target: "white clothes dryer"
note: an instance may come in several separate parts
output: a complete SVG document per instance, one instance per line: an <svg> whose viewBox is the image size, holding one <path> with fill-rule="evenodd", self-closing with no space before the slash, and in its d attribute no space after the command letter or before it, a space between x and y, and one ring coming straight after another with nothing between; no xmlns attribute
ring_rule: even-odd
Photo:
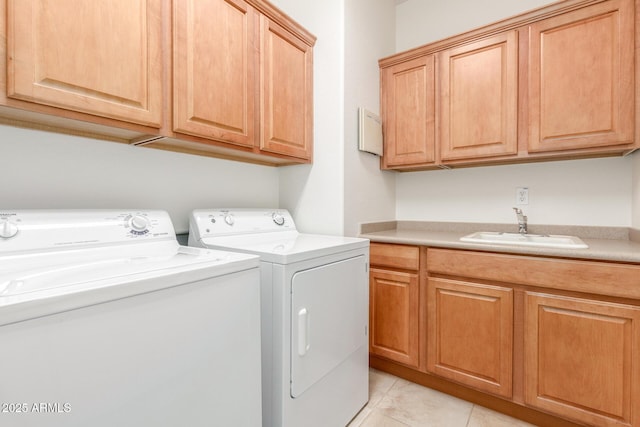
<svg viewBox="0 0 640 427"><path fill-rule="evenodd" d="M190 220L189 245L259 255L261 259L261 280L263 425L269 427L344 427L368 401L368 285L369 241L364 239L299 233L290 214L285 210L250 209L193 210Z"/></svg>
<svg viewBox="0 0 640 427"><path fill-rule="evenodd" d="M161 211L0 211L0 404L0 426L104 427L261 426L260 317L259 257L243 254L179 246L168 213Z"/></svg>

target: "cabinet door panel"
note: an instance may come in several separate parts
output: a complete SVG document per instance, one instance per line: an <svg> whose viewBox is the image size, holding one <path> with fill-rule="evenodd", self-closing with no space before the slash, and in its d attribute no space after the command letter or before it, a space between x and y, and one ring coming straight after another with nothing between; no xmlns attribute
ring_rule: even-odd
<svg viewBox="0 0 640 427"><path fill-rule="evenodd" d="M536 152L597 147L620 144L629 144L633 142L634 122L634 35L633 2L628 0L613 0L531 24L530 31L529 83L529 152Z"/></svg>
<svg viewBox="0 0 640 427"><path fill-rule="evenodd" d="M389 67L382 71L382 95L384 123L384 155L383 160L386 167L428 164L435 162L435 86L434 55L429 55Z"/></svg>
<svg viewBox="0 0 640 427"><path fill-rule="evenodd" d="M255 47L257 23L257 16L253 9L241 0L175 0L174 5L175 30L174 35L174 126L175 131L251 147L256 143L257 52Z"/></svg>
<svg viewBox="0 0 640 427"><path fill-rule="evenodd" d="M513 317L513 293L511 289L442 279L430 278L428 284L428 319L429 331L427 336L428 350L427 369L432 373L487 391L506 397L511 397L512 391Z"/></svg>
<svg viewBox="0 0 640 427"><path fill-rule="evenodd" d="M590 424L602 426L638 425L640 408L640 368L637 362L640 358L640 308L631 306L527 292L525 301L525 402L530 405Z"/></svg>
<svg viewBox="0 0 640 427"><path fill-rule="evenodd" d="M262 115L263 132L260 146L261 150L312 160L313 116L312 48L263 15L260 20L262 43L261 59L263 75L261 79Z"/></svg>
<svg viewBox="0 0 640 427"><path fill-rule="evenodd" d="M518 46L517 32L511 31L490 38L446 51L441 54L440 93L440 129L441 155L443 160L467 159L517 154Z"/></svg>
<svg viewBox="0 0 640 427"><path fill-rule="evenodd" d="M417 368L419 361L419 349L418 345L419 333L419 284L418 275L414 274L376 269L371 268L370 276L370 352Z"/></svg>
<svg viewBox="0 0 640 427"><path fill-rule="evenodd" d="M113 0L107 3L89 0L8 0L8 60L7 95L13 98L160 128L162 108L162 61L160 48L162 37L162 2L158 0Z"/></svg>

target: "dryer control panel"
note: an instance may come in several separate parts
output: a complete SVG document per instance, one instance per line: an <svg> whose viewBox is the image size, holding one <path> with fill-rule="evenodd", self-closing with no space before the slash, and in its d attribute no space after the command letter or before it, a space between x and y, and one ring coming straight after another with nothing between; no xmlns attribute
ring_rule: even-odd
<svg viewBox="0 0 640 427"><path fill-rule="evenodd" d="M266 233L288 231L295 231L296 227L292 217L288 211L284 209L199 209L192 212L190 220L190 236L197 236L198 238L261 233Z"/></svg>

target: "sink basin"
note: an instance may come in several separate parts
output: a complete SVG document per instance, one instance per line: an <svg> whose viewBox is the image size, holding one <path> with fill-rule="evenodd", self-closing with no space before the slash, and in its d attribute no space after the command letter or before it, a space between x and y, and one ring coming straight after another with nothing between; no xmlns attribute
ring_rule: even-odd
<svg viewBox="0 0 640 427"><path fill-rule="evenodd" d="M517 233L491 232L476 232L459 239L464 242L477 243L498 244L524 246L528 246L572 249L589 248L580 238L574 236L558 235L523 234Z"/></svg>

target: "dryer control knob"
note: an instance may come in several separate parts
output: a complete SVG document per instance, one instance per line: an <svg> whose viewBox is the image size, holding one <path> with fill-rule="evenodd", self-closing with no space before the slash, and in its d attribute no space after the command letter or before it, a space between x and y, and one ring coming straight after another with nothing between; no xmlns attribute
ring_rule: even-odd
<svg viewBox="0 0 640 427"><path fill-rule="evenodd" d="M19 230L16 224L13 223L7 220L4 220L0 225L0 237L6 239L14 237L18 232Z"/></svg>
<svg viewBox="0 0 640 427"><path fill-rule="evenodd" d="M129 223L129 224L132 229L133 230L137 232L146 232L149 226L149 221L145 216L139 215L135 215L130 218Z"/></svg>
<svg viewBox="0 0 640 427"><path fill-rule="evenodd" d="M229 225L229 226L233 226L235 221L234 216L230 214L226 214L224 217L224 219L225 223Z"/></svg>
<svg viewBox="0 0 640 427"><path fill-rule="evenodd" d="M276 224L279 226L280 226L284 225L285 221L285 217L281 214L276 212L272 214L272 218L275 224Z"/></svg>

